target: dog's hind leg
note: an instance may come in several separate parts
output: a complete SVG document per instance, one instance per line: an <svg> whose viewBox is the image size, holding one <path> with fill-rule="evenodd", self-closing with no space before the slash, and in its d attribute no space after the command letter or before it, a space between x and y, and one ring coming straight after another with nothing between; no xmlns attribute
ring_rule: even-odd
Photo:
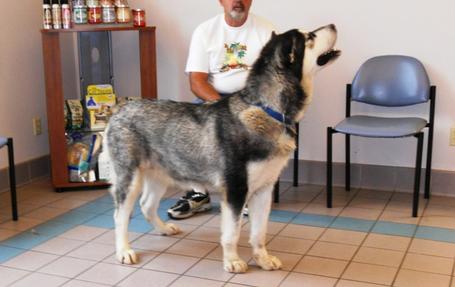
<svg viewBox="0 0 455 287"><path fill-rule="evenodd" d="M248 204L250 227L250 243L253 249L253 256L258 266L265 270L271 270L280 269L282 265L281 261L276 256L269 255L265 247L267 226L271 207L272 190L273 186L272 185L261 189L254 193L249 200Z"/></svg>
<svg viewBox="0 0 455 287"><path fill-rule="evenodd" d="M116 178L113 184L112 191L116 205L116 209L114 214L116 245L116 256L119 262L123 264L133 264L137 262L137 257L134 251L130 248L128 237L128 226L131 214L134 208L134 205L142 188L142 174L138 169L132 178L130 174L124 174Z"/></svg>
<svg viewBox="0 0 455 287"><path fill-rule="evenodd" d="M161 234L168 235L173 235L179 233L180 229L175 224L171 223L166 223L161 220L157 212L161 198L165 193L167 188L166 184L159 181L153 177L153 171L146 171L144 178L144 189L140 201L141 209L144 216Z"/></svg>
<svg viewBox="0 0 455 287"><path fill-rule="evenodd" d="M243 273L247 271L248 267L247 263L240 258L237 251L237 245L239 240L241 227L241 223L242 219L241 212L236 212L232 205L223 201L221 204L221 227L222 231L221 242L223 249L223 257L224 269L229 272L234 273Z"/></svg>

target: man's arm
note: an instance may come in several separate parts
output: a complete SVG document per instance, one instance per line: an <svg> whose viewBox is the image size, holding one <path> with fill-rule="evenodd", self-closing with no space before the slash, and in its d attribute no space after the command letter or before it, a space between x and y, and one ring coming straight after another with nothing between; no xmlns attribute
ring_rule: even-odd
<svg viewBox="0 0 455 287"><path fill-rule="evenodd" d="M190 86L193 93L199 98L205 101L215 101L220 99L221 98L217 91L214 88L208 81L208 77L209 77L208 73L198 72L190 72L189 76L190 82Z"/></svg>

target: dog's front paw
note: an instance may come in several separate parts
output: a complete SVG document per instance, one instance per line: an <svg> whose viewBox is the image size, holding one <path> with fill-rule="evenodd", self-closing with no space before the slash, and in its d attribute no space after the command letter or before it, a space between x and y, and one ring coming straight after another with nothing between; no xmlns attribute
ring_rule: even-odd
<svg viewBox="0 0 455 287"><path fill-rule="evenodd" d="M282 267L282 263L281 262L277 257L271 255L267 255L265 256L254 256L256 263L259 266L263 269L266 270L276 270L281 268Z"/></svg>
<svg viewBox="0 0 455 287"><path fill-rule="evenodd" d="M247 263L241 259L239 258L235 259L228 260L226 258L224 261L224 268L227 272L234 273L244 273L247 271L248 267Z"/></svg>
<svg viewBox="0 0 455 287"><path fill-rule="evenodd" d="M180 228L176 225L172 223L166 223L162 229L160 231L161 234L169 236L175 235L181 232Z"/></svg>
<svg viewBox="0 0 455 287"><path fill-rule="evenodd" d="M116 256L118 261L123 264L134 264L138 262L136 254L134 250L130 249L124 249L120 251L117 251Z"/></svg>

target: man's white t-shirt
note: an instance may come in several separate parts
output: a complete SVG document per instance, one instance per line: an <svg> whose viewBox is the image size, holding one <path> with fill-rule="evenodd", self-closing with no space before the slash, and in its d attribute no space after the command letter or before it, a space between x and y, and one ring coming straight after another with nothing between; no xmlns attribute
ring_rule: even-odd
<svg viewBox="0 0 455 287"><path fill-rule="evenodd" d="M186 68L186 72L201 72L209 74L209 83L212 84L216 91L221 94L227 94L235 92L241 89L245 86L248 74L253 64L258 57L262 48L268 41L274 28L272 24L261 18L250 13L246 22L240 27L231 27L225 21L223 13L199 25L195 30L192 37Z"/></svg>

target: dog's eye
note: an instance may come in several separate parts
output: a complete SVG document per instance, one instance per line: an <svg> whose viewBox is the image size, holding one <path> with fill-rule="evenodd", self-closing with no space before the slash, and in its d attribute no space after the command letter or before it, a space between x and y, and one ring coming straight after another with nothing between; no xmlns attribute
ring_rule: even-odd
<svg viewBox="0 0 455 287"><path fill-rule="evenodd" d="M308 37L309 40L312 40L316 38L317 37L315 33L313 32L309 32Z"/></svg>

